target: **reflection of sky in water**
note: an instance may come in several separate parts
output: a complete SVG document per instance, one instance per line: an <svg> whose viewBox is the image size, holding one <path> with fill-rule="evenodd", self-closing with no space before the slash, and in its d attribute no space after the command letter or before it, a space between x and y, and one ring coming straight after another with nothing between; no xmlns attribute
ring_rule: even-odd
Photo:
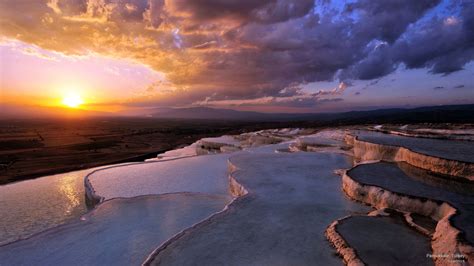
<svg viewBox="0 0 474 266"><path fill-rule="evenodd" d="M53 175L31 180L0 186L0 243L10 242L16 239L27 237L33 234L58 225L80 216L85 213L87 209L85 204L83 178L90 170L83 170L68 173Z"/></svg>
<svg viewBox="0 0 474 266"><path fill-rule="evenodd" d="M30 240L22 241L0 248L0 263L5 262L11 265L140 265L155 248L168 239L179 232L206 218L213 213L222 210L229 201L231 197L221 196L212 196L200 194L185 194L181 193L158 196L149 196L130 199L116 199L103 203L91 212L82 217L88 222L71 222L53 233L36 235ZM106 249L97 248L107 246Z"/></svg>
<svg viewBox="0 0 474 266"><path fill-rule="evenodd" d="M64 213L66 214L70 214L73 210L76 207L80 204L81 200L80 196L84 196L83 192L82 195L78 195L78 191L75 186L75 181L78 177L75 175L70 175L66 174L63 178L60 179L59 184L59 191L64 195L67 200L65 203Z"/></svg>

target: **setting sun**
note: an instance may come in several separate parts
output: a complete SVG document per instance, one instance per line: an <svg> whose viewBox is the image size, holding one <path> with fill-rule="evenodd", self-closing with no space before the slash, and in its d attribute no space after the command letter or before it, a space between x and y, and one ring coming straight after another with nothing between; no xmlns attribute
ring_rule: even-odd
<svg viewBox="0 0 474 266"><path fill-rule="evenodd" d="M66 95L65 95L63 99L62 100L62 104L63 104L68 107L72 108L76 108L83 104L84 102L80 95L76 93L70 93Z"/></svg>

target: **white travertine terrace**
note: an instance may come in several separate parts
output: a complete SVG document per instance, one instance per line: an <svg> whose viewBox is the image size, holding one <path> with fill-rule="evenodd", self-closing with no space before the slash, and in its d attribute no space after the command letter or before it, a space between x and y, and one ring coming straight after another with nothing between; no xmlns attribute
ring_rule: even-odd
<svg viewBox="0 0 474 266"><path fill-rule="evenodd" d="M158 155L156 158L148 159L145 161L156 161L164 159L173 159L189 157L198 155L197 150L198 141L187 146L180 148L164 152L164 153Z"/></svg>
<svg viewBox="0 0 474 266"><path fill-rule="evenodd" d="M339 192L340 178L333 174L333 170L350 166L349 158L341 154L319 153L300 153L258 154L250 153L236 155L230 158L230 179L235 195L243 196L232 203L227 210L216 215L178 237L160 246L145 263L145 265L191 265L197 261L203 265L312 265L316 264L327 265L340 265L340 260L334 256L324 237L324 230L329 223L338 217L360 212L366 212L368 208L348 200Z"/></svg>
<svg viewBox="0 0 474 266"><path fill-rule="evenodd" d="M425 256L432 252L429 239L423 235L418 233L414 233L413 230L405 225L404 218L401 213L387 209L383 209L364 215L359 214L345 217L334 222L327 228L326 233L328 240L332 243L347 265L355 266L362 265L434 265L433 261Z"/></svg>
<svg viewBox="0 0 474 266"><path fill-rule="evenodd" d="M228 197L195 193L175 193L171 194L142 196L134 198L121 198L104 202L78 220L51 229L21 241L14 242L6 246L0 247L0 265L118 265L122 266L139 265L143 262L156 246L182 231L207 218L214 213L219 212L229 202Z"/></svg>
<svg viewBox="0 0 474 266"><path fill-rule="evenodd" d="M271 130L248 133L237 136L225 136L214 138L204 138L186 147L160 154L157 158L125 167L111 167L98 170L87 175L85 179L86 195L93 202L99 202L114 198L180 192L194 192L216 194L222 195L227 193L228 182L226 161L233 153L244 149L250 152L274 153L276 148L262 146L268 143L278 143L284 140L295 138L300 131L299 129L284 129L280 130Z"/></svg>
<svg viewBox="0 0 474 266"><path fill-rule="evenodd" d="M466 240L463 232L453 224L454 217L459 217L460 208L464 214L472 211L472 207L457 207L457 203L451 203L458 201L465 205L472 204L473 196L458 196L447 191L443 194L449 195L442 198L441 194L433 192L433 196L420 196L415 193L402 193L391 191L390 186L383 187L359 182L352 177L350 173L356 167L343 174L343 190L349 197L378 208L392 208L403 212L414 213L429 217L438 222L432 238L432 248L434 254L458 254L470 264L474 263L474 246ZM471 187L474 173L474 165L470 161L472 157L465 161L460 161L442 158L413 151L407 147L382 144L377 141L359 140L356 135L348 134L346 138L346 143L353 145L354 155L359 161L379 160L393 162L405 162L417 167L444 174L448 174L453 176L443 176L448 179L443 183L454 184L461 182L458 186L467 185ZM456 264L462 265L464 262L454 261L452 257L440 257L433 257L437 265ZM384 173L380 173L380 183L384 183L384 179L395 178ZM430 195L425 188L429 184L422 181L425 185L421 185L425 190L420 194ZM345 249L340 249L342 254ZM472 230L468 226L466 230ZM462 222L469 223L467 220ZM461 219L469 219L465 217Z"/></svg>
<svg viewBox="0 0 474 266"><path fill-rule="evenodd" d="M271 144L286 141L280 150L290 147L289 151L297 152L304 151L339 153L344 152L349 154L344 146L343 139L348 144L353 146L354 155L359 161L366 162L370 160L404 161L423 168L427 168L444 173L462 175L467 171L469 177L470 170L463 171L456 168L457 161L451 159L447 164L445 159L414 152L404 147L379 144L360 140L342 130L328 130L305 136L298 136L299 130L277 130L273 131L263 131L243 134L238 136L226 136L201 140L183 150L187 151L196 150L187 154L192 156L210 153L222 153L217 155L210 155L186 158L176 160L176 166L186 170L186 162L202 158L203 161L188 168L196 170L206 165L206 161L213 157L229 158L233 155L227 153L243 149L252 152L260 152L271 154L279 145L261 146L265 144ZM369 186L358 183L345 173L342 179L342 186L347 195L354 199L371 205L379 209L389 207L405 212L410 218L409 213L416 213L433 218L438 222L433 238L432 245L434 252L444 252L459 253L467 256L468 260L472 260L472 247L461 240L461 232L450 224L450 219L455 215L457 210L450 204L442 201L415 197L393 192L374 186ZM349 265L359 265L363 263L357 256L357 251L346 245L343 238L337 234L336 226L339 222L335 221L326 231L326 235ZM200 225L187 229L183 234L171 239L157 249L149 258L146 263L156 262L156 256L162 256L164 251L174 246L175 241L180 242L180 238L199 231L200 226L205 226L215 219L227 215L230 209L226 207L226 211L220 213L210 220L203 221ZM253 187L248 188L232 174L229 179L229 188L232 195L238 197L253 195ZM242 207L241 203L237 204L232 203L231 213ZM196 187L192 178L182 178L190 183L190 187ZM152 184L160 179L152 178L142 184ZM447 262L438 258L434 261L439 265ZM231 172L240 172L231 163ZM437 170L444 167L448 165L449 171ZM173 164L173 161L164 161L160 162L166 164ZM149 172L162 173L167 171L160 170ZM258 158L265 158L269 155L259 155ZM140 175L145 176L148 171L144 171ZM194 179L199 181L199 173ZM120 174L127 175L128 170ZM140 182L140 177L133 182ZM280 156L296 156L283 154ZM138 191L147 191L142 188ZM156 184L149 187L156 187Z"/></svg>
<svg viewBox="0 0 474 266"><path fill-rule="evenodd" d="M443 129L431 128L425 127L427 128L419 127L420 126L413 127L409 125L405 125L398 127L391 127L375 129L375 130L380 131L384 131L394 135L398 135L402 136L423 138L442 139L457 140L474 141L474 129L470 128L452 129L445 128Z"/></svg>
<svg viewBox="0 0 474 266"><path fill-rule="evenodd" d="M193 157L136 164L125 167L114 167L93 172L88 177L88 181L94 190L94 194L104 198L101 200L123 197L133 197L143 195L147 195L180 192L193 192L224 195L227 194L227 189L228 185L226 175L227 171L226 162L229 156L222 154L215 155L195 156Z"/></svg>
<svg viewBox="0 0 474 266"><path fill-rule="evenodd" d="M342 219L338 219L340 220L336 220L329 225L325 232L325 234L328 239L334 247L338 253L343 259L347 266L361 266L365 265L362 260L358 256L356 250L349 245L346 241L339 233L336 229ZM352 216L348 216L343 218L344 219Z"/></svg>
<svg viewBox="0 0 474 266"><path fill-rule="evenodd" d="M18 265L42 264L47 265L87 265L94 264L121 265L140 264L155 247L176 235L226 208L233 197L239 197L246 193L245 189L227 177L227 160L231 154L217 154L198 156L189 152L197 145L191 145L180 150L170 152L157 161L130 164L131 168L118 166L105 167L94 172L84 181L90 198L98 202L103 201L91 212L82 217L81 220L56 227L25 240L14 242L0 249L0 261L10 261ZM255 154L273 153L282 145L272 147L259 147L251 148ZM44 245L49 246L46 251ZM96 194L99 190L101 194Z"/></svg>
<svg viewBox="0 0 474 266"><path fill-rule="evenodd" d="M346 194L353 199L373 206L379 209L390 208L406 212L415 213L430 217L438 222L432 241L432 247L435 254L463 254L470 263L474 263L474 250L473 246L461 240L461 232L451 224L450 219L458 212L453 206L445 202L392 192L386 189L371 185L362 184L356 181L346 173L343 176L343 189ZM451 262L446 259L442 258L435 258L436 265L444 265Z"/></svg>
<svg viewBox="0 0 474 266"><path fill-rule="evenodd" d="M101 168L100 166L95 168L81 170L46 176L39 178L12 183L0 186L0 246L16 241L30 237L38 233L72 221L85 214L88 210L87 203L84 199L85 188L84 185L84 176L93 171Z"/></svg>
<svg viewBox="0 0 474 266"><path fill-rule="evenodd" d="M319 152L342 153L348 155L353 155L346 148L347 146L344 142L345 130L324 130L317 133L309 135L302 136L297 138L290 146L290 151L298 151Z"/></svg>
<svg viewBox="0 0 474 266"><path fill-rule="evenodd" d="M434 260L437 265L455 264L463 266L466 261L469 265L474 263L474 246L466 240L464 233L452 224L455 217L459 219L459 211L455 204L446 201L408 194L392 192L390 186L382 187L357 182L348 172L360 166L356 166L349 171L343 173L342 184L344 192L352 199L371 205L378 209L391 208L404 212L408 223L432 238L432 244L433 254L449 254L448 257L434 256ZM473 172L472 163L441 158L413 151L401 145L397 146L380 143L376 139L372 142L368 140L359 140L355 133L345 135L346 143L353 146L354 156L360 164L373 163L373 161L406 162L418 167L445 174L460 175L468 180L472 180ZM360 265L361 261L356 252L337 231L339 221L335 221L326 231L326 235L338 252L344 259L348 265ZM425 229L415 224L411 218L410 213L414 213L429 217L438 222L433 235ZM449 200L459 201L469 205L472 200L469 196L457 196L446 190ZM444 176L447 180L437 184L451 184L461 182L456 187L463 186L464 182L470 183L471 181L463 181L457 177ZM422 194L429 195L426 189L432 182L421 180L424 190ZM378 173L381 175L379 180L382 184L385 179L394 177L385 173ZM462 207L465 216L468 211L467 218L473 207ZM452 259L455 254L459 256L458 260ZM473 229L469 225L467 230ZM470 221L461 221L465 224ZM438 195L436 191L432 195Z"/></svg>
<svg viewBox="0 0 474 266"><path fill-rule="evenodd" d="M137 241L134 234L120 234L119 227L130 226L130 230L158 230L151 235L143 234L137 244L148 247L149 256L144 264L174 263L217 262L227 263L234 262L261 264L273 262L339 264L324 238L324 233L349 265L361 265L365 263L357 255L357 250L349 245L337 230L341 217L362 216L369 208L350 201L340 193L340 186L349 197L379 209L388 207L404 212L407 217L415 213L433 218L437 223L432 242L433 253L457 253L465 255L472 264L472 246L463 239L463 232L454 226L452 221L460 213L456 206L446 201L391 191L390 187L384 188L359 182L343 171L342 180L333 174L351 166L347 158L352 154L347 145L353 145L354 156L364 163L371 160L399 161L429 163L428 168L447 167L443 162L422 158L425 154L409 155L409 149L359 140L343 130L324 130L314 134L314 130L279 129L202 139L186 147L161 154L145 163L108 167L89 174L85 180L87 197L99 204L95 210L83 217L84 221L53 229L47 233L34 236L31 240L19 241L0 252L0 259L24 252L33 254L47 264L57 264L64 255L71 261L93 261L114 264L131 264L125 258L137 251L126 243ZM59 248L69 244L79 249L92 245L86 236L92 235L97 242L121 254L108 260L100 260L100 254L92 250L86 259L83 253ZM58 250L44 253L38 242L46 242ZM110 244L107 239L115 234L119 235L122 244ZM469 173L469 169L460 171L451 166L449 174ZM17 259L19 265L35 259L25 256ZM120 224L120 217L136 211L138 216L128 217ZM142 249L132 262L138 262L146 250ZM108 222L113 226L109 231L104 227ZM437 258L436 263L440 265L447 262ZM184 203L182 211L175 208ZM459 182L458 178L447 181ZM103 221L96 218L109 217ZM153 236L157 242L152 244Z"/></svg>
<svg viewBox="0 0 474 266"><path fill-rule="evenodd" d="M292 140L302 134L312 133L312 131L297 129L285 128L283 129L261 130L261 131L245 133L238 135L226 135L219 137L201 139L187 146L181 148L168 151L157 155L157 158L149 159L146 161L156 161L166 159L170 159L183 158L193 156L220 153L228 153L238 151L246 148L259 147L263 145L275 144L284 141Z"/></svg>
<svg viewBox="0 0 474 266"><path fill-rule="evenodd" d="M236 139L233 136L225 135L224 136L211 138L204 138L198 141L198 143L205 147L202 148L214 149L218 149L223 146L233 146L237 147L240 145L240 141Z"/></svg>
<svg viewBox="0 0 474 266"><path fill-rule="evenodd" d="M409 147L390 145L376 143L364 140L360 140L356 135L349 134L346 138L346 143L353 145L354 157L359 160L364 161L382 160L396 162L405 162L417 167L439 173L462 178L474 181L474 163L466 161L462 161L451 159L442 158L434 155L414 151ZM474 159L474 155L470 160Z"/></svg>

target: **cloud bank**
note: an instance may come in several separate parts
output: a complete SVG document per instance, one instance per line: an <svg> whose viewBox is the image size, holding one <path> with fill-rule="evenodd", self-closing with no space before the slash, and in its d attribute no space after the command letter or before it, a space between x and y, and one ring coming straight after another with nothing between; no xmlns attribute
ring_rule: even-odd
<svg viewBox="0 0 474 266"><path fill-rule="evenodd" d="M389 0L379 1L361 0L345 3L317 0L62 0L37 1L23 0L2 0L0 4L0 27L2 36L20 40L47 49L70 55L81 55L93 52L108 56L131 59L150 66L166 75L167 82L147 88L142 95L130 100L131 105L238 105L269 105L299 107L312 107L326 102L343 101L340 97L352 80L371 80L386 76L401 66L411 69L426 68L432 73L446 75L460 70L474 58L474 1L408 0ZM340 87L315 92L306 92L300 87L315 81L339 81Z"/></svg>

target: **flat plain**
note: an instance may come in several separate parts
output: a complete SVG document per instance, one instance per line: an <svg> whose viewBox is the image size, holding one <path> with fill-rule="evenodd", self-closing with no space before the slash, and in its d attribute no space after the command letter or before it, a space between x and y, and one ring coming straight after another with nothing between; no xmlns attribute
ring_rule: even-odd
<svg viewBox="0 0 474 266"><path fill-rule="evenodd" d="M0 122L0 184L6 184L12 182L58 173L123 162L138 161L154 157L159 153L178 147L187 145L203 137L216 136L243 132L278 126L274 123L252 123L248 122L199 120L192 121L139 118L89 118L66 120L55 119L35 120L8 120Z"/></svg>

